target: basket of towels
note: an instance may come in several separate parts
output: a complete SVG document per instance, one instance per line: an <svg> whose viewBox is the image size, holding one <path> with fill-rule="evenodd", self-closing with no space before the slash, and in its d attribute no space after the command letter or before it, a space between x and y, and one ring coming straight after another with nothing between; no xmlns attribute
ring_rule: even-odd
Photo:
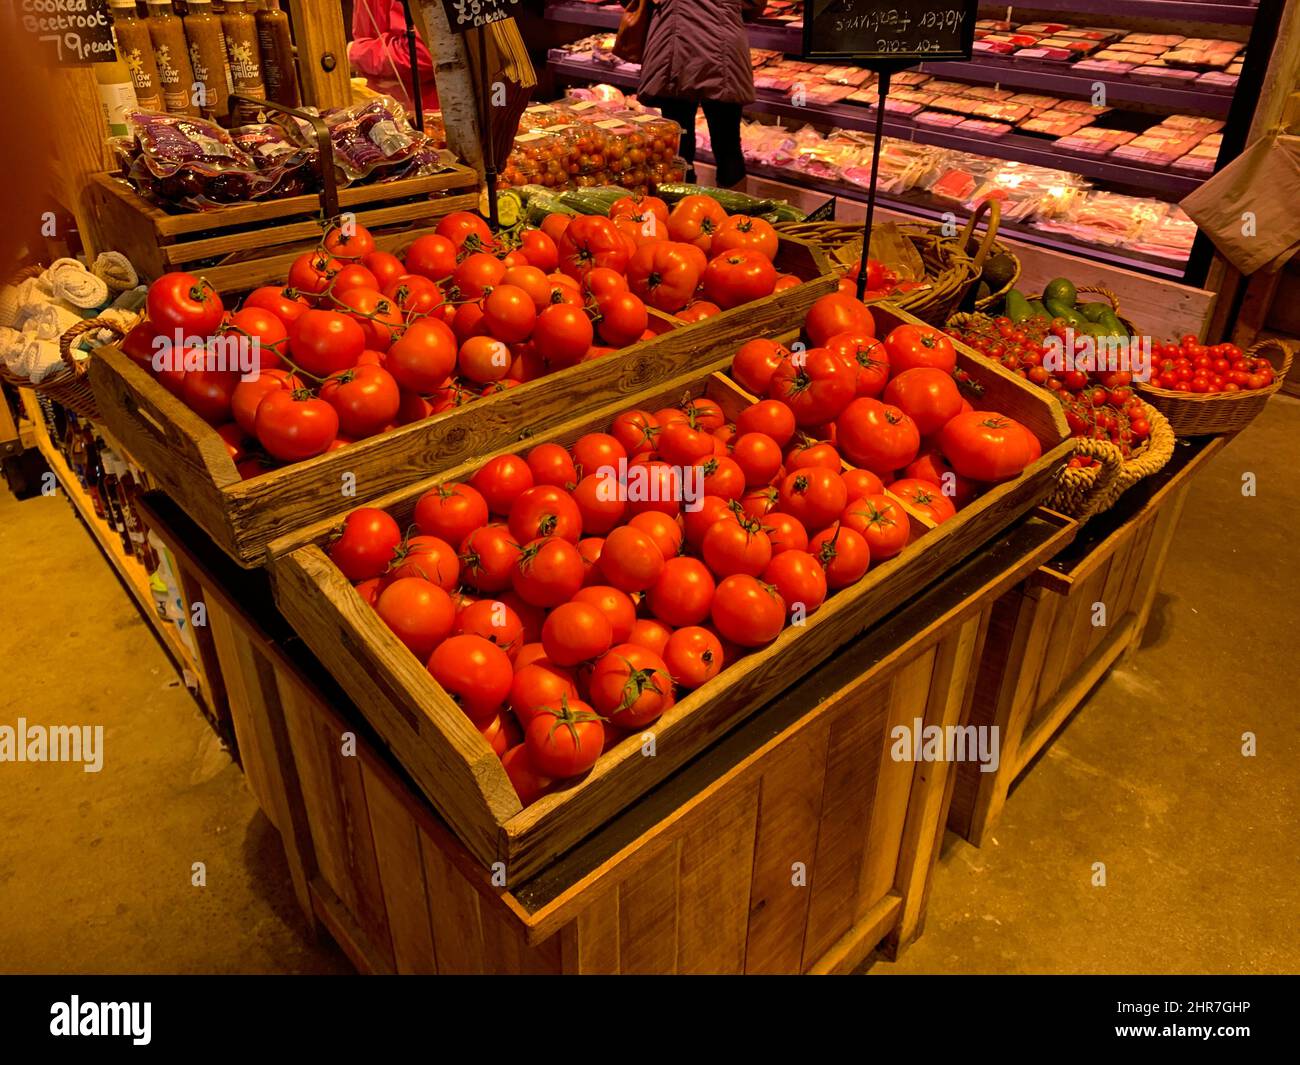
<svg viewBox="0 0 1300 1065"><path fill-rule="evenodd" d="M95 399L87 374L90 351L103 344L122 339L140 317L146 292L129 260L117 252L102 253L89 268L76 259L59 259L47 267L35 265L23 269L0 292L0 381L30 389L84 417L97 417Z"/></svg>

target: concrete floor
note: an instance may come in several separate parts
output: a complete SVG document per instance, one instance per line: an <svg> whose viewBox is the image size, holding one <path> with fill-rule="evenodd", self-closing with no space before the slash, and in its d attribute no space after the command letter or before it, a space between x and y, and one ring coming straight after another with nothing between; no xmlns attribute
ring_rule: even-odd
<svg viewBox="0 0 1300 1065"><path fill-rule="evenodd" d="M1300 508L1300 402L1281 397L1195 481L1143 648L1103 682L1013 793L993 840L977 850L949 834L934 883L925 934L897 964L873 959L870 973L1294 972L1300 969L1298 858L1300 729L1293 665L1300 614L1294 583L1300 560L1292 524ZM103 724L106 735L106 771L91 775L74 765L0 764L0 972L349 972L349 965L332 943L310 944L292 895L278 838L123 590L62 498L16 501L0 486L0 582L6 602L0 632L0 723ZM1241 757L1241 734L1249 729L1258 736L1258 756ZM1239 485L1246 470L1258 476L1258 496L1243 499ZM206 863L207 887L190 886L194 861ZM1092 864L1106 864L1107 887L1092 887Z"/></svg>

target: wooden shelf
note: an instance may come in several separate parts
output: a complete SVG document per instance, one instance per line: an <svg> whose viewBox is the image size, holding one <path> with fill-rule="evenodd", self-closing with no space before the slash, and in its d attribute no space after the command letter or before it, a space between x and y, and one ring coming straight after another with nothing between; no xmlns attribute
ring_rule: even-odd
<svg viewBox="0 0 1300 1065"><path fill-rule="evenodd" d="M205 706L211 708L213 701L208 681L193 652L183 639L175 625L160 618L157 613L148 575L141 564L126 552L117 534L96 515L92 501L79 482L62 454L51 440L34 393L28 389L19 389L23 405L30 421L24 424L31 426L34 445L40 452L100 549L154 631L184 680L187 674L195 679L196 687L191 689Z"/></svg>

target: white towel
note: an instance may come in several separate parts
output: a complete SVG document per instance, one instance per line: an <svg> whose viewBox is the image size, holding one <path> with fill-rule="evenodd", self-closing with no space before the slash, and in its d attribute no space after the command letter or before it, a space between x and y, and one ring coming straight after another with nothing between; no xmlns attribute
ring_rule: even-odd
<svg viewBox="0 0 1300 1065"><path fill-rule="evenodd" d="M109 301L109 290L106 282L89 271L78 260L67 258L56 260L45 272L43 276L55 297L79 308L91 310L104 306Z"/></svg>
<svg viewBox="0 0 1300 1065"><path fill-rule="evenodd" d="M51 373L64 365L57 343L48 340L29 338L19 358L19 365L11 368L14 372L27 377L35 384L39 384Z"/></svg>
<svg viewBox="0 0 1300 1065"><path fill-rule="evenodd" d="M134 288L139 283L139 275L127 257L119 251L101 252L91 267L91 272L105 282L110 291L117 292Z"/></svg>
<svg viewBox="0 0 1300 1065"><path fill-rule="evenodd" d="M27 338L19 331L11 327L0 327L0 360L11 372L18 373L17 364L27 344Z"/></svg>
<svg viewBox="0 0 1300 1065"><path fill-rule="evenodd" d="M61 301L56 301L32 306L22 321L23 332L34 335L38 339L56 341L70 328L84 320L73 308Z"/></svg>

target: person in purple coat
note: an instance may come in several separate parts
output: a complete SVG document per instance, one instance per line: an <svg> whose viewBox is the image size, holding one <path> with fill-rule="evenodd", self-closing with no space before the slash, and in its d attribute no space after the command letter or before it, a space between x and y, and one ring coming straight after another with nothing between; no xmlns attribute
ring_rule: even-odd
<svg viewBox="0 0 1300 1065"><path fill-rule="evenodd" d="M693 180L695 111L702 105L717 167L717 187L732 188L743 180L746 173L740 140L741 109L755 99L748 40L742 19L760 14L766 0L656 0L644 51L638 97L680 125L683 131L681 150Z"/></svg>

